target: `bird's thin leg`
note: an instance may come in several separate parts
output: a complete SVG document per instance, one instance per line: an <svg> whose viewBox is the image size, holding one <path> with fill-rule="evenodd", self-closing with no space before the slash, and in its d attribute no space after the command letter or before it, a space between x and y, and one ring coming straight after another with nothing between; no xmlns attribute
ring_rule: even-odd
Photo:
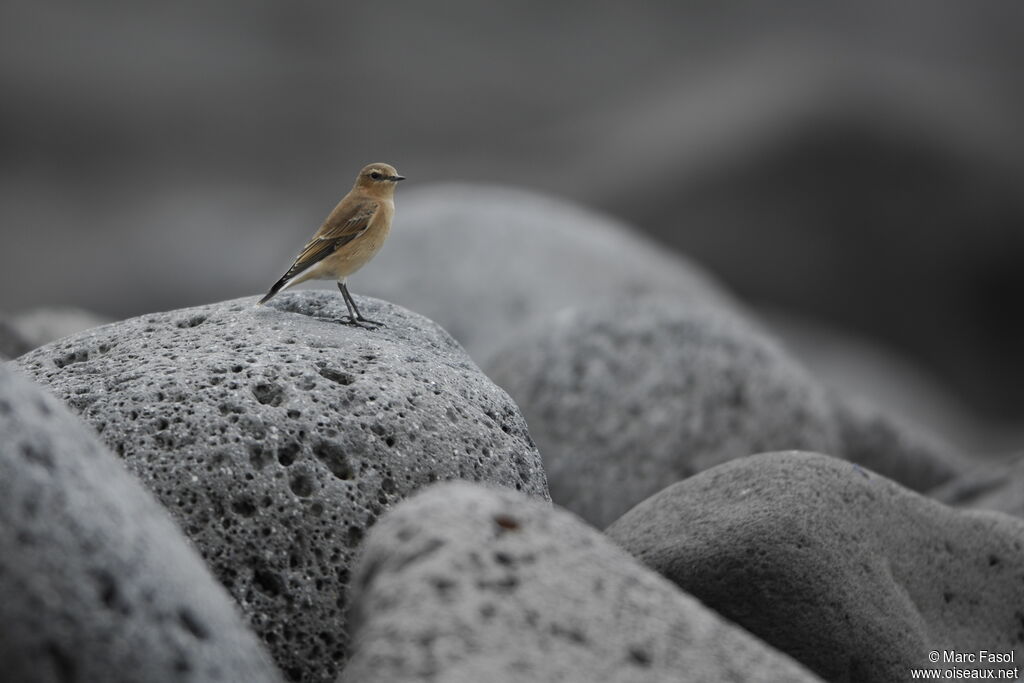
<svg viewBox="0 0 1024 683"><path fill-rule="evenodd" d="M380 322L367 319L362 316L357 307L353 298L348 291L345 282L338 282L338 286L344 299L349 312L349 317L352 324L358 325L362 323L369 325L384 326L384 324Z"/></svg>
<svg viewBox="0 0 1024 683"><path fill-rule="evenodd" d="M342 295L347 308L349 313L349 321L353 323L356 321L355 314L352 303L350 303L348 292L342 283L338 282L338 287Z"/></svg>

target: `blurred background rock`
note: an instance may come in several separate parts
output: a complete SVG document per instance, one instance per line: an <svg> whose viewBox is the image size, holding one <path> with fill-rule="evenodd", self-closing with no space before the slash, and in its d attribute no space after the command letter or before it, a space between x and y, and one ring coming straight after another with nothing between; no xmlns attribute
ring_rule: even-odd
<svg viewBox="0 0 1024 683"><path fill-rule="evenodd" d="M279 1L142 3L6 0L0 8L0 310L13 314L44 306L77 306L109 319L262 292L276 279L368 160L393 162L414 183L474 179L540 189L616 215L705 266L752 306L765 306L797 345L809 351L840 348L845 334L908 369L910 388L895 380L894 403L924 387L941 409L930 414L937 426L960 420L956 435L971 448L1004 449L1017 437L1024 400L1024 267L1024 147L1019 123L1024 117L1024 5L1009 2L707 3L469 2L288 3Z"/></svg>

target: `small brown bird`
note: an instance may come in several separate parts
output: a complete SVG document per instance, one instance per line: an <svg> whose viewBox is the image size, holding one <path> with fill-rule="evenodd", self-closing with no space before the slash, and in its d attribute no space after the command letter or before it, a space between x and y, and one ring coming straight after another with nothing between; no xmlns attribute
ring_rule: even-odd
<svg viewBox="0 0 1024 683"><path fill-rule="evenodd" d="M336 206L287 271L257 304L262 305L284 289L310 279L336 279L349 312L349 323L355 325L384 325L379 322L363 318L347 288L346 279L365 264L378 252L388 235L394 213L394 193L397 182L405 179L393 166L383 163L371 163L361 170L352 189Z"/></svg>

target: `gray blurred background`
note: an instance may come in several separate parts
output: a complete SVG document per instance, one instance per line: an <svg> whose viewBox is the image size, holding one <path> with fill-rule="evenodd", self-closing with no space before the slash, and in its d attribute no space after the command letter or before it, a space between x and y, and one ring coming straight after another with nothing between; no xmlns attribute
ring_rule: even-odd
<svg viewBox="0 0 1024 683"><path fill-rule="evenodd" d="M1024 414L1024 267L1024 133L1024 4L978 2L738 3L448 2L438 5L401 0L363 3L180 0L174 3L4 0L0 12L0 310L12 313L50 305L74 305L112 318L260 293L272 283L368 161L389 161L416 184L455 179L505 183L544 190L611 213L700 262L792 336L807 356L865 344L902 367L912 367L924 391L979 425L976 447L1003 448Z"/></svg>

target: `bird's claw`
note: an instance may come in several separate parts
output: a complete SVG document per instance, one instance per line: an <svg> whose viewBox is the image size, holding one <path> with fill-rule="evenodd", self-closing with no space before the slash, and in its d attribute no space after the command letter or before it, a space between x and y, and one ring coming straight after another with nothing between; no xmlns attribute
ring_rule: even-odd
<svg viewBox="0 0 1024 683"><path fill-rule="evenodd" d="M345 316L343 319L343 323L350 326L371 330L375 330L385 326L384 323L374 321L359 317Z"/></svg>

